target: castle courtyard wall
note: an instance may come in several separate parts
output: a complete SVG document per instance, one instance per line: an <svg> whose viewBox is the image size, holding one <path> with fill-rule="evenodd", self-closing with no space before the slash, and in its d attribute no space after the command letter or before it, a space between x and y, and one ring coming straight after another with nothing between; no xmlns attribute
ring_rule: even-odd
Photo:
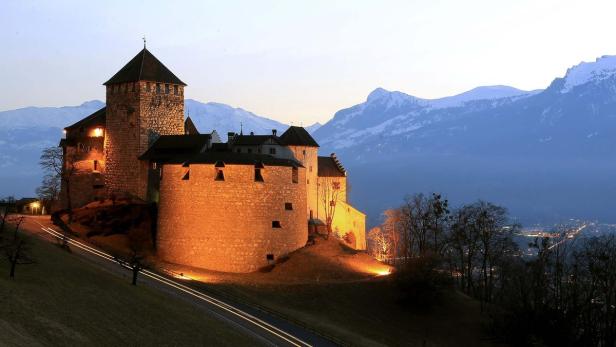
<svg viewBox="0 0 616 347"><path fill-rule="evenodd" d="M264 182L254 182L254 165L226 165L223 169L225 181L215 180L217 170L213 164L192 164L188 167L167 164L162 167L162 177L160 188L157 241L157 251L160 257L169 262L225 272L249 272L254 271L305 245L307 240L306 189L304 168L298 168L299 183L293 183L291 166L266 166L262 171ZM282 228L273 228L272 221L279 221ZM285 203L292 203L292 210L285 209ZM189 179L183 179L188 171ZM274 258L268 260L268 254Z"/></svg>

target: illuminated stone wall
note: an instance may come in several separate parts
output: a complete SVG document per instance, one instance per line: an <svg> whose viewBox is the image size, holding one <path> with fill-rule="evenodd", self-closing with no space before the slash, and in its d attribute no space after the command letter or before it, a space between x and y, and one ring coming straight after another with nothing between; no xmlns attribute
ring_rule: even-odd
<svg viewBox="0 0 616 347"><path fill-rule="evenodd" d="M307 197L307 216L310 217L310 210L313 214L313 218L317 218L317 206L318 208L317 191L318 165L318 147L291 146L287 146L293 153L296 160L300 161L306 170L306 178L304 181L306 185Z"/></svg>
<svg viewBox="0 0 616 347"><path fill-rule="evenodd" d="M194 164L189 167L178 165L163 165L161 181L157 241L157 252L162 259L174 263L227 272L252 272L268 264L267 254L273 255L274 260L305 245L307 240L306 191L304 168L299 168L299 183L292 183L292 168L287 166L266 166L262 171L264 182L254 182L254 165L227 165L223 169L225 181L215 181L216 169L213 164ZM272 221L279 221L282 228L272 228ZM292 210L285 210L285 203L292 203ZM190 169L189 180L182 179Z"/></svg>
<svg viewBox="0 0 616 347"><path fill-rule="evenodd" d="M355 244L349 245L352 247L359 250L366 250L365 223L366 215L344 201L339 201L337 204L332 223L332 232L336 234L339 238L343 238L348 233L352 233L354 236Z"/></svg>
<svg viewBox="0 0 616 347"><path fill-rule="evenodd" d="M125 83L107 86L106 132L105 143L106 172L105 177L106 188L109 193L120 195L127 193L142 199L146 199L148 173L146 164L138 160L138 156L144 153L159 135L178 135L184 133L184 105L183 86L177 86L178 93L174 94L176 86L162 83L140 81L133 83Z"/></svg>
<svg viewBox="0 0 616 347"><path fill-rule="evenodd" d="M72 134L67 134L74 142L74 146L66 146L63 154L65 174L71 171L68 181L71 189L67 189L67 180L61 181L60 201L59 205L54 206L55 209L63 209L68 208L68 199L67 192L70 191L71 201L71 208L80 207L92 201L105 195L104 184L102 175L105 170L105 164L103 152L103 137L93 137L93 129L85 129L86 136L76 136ZM77 133L80 130L72 130Z"/></svg>

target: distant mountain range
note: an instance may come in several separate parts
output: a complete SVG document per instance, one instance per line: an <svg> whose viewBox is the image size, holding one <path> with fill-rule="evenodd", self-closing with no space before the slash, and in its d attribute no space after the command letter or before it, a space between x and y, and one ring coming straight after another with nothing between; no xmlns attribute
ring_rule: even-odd
<svg viewBox="0 0 616 347"><path fill-rule="evenodd" d="M338 111L329 122L308 127L321 146L321 153L336 152L349 171L351 186L351 198L357 206L367 212L371 223L376 222L382 210L399 204L406 193L438 191L445 193L453 205L478 199L488 199L509 207L512 215L527 223L552 223L568 218L599 219L606 222L616 222L616 130L616 56L604 56L593 62L579 64L569 69L563 78L557 78L544 90L525 91L506 86L478 87L458 95L437 99L422 99L400 92L376 88L363 103ZM37 163L41 148L58 143L63 127L93 112L104 105L99 101L90 101L79 106L55 108L27 108L0 113L0 194L31 195L41 179ZM224 141L228 131L270 133L272 128L282 132L288 125L221 103L202 103L188 98L185 109L202 133L216 129Z"/></svg>
<svg viewBox="0 0 616 347"><path fill-rule="evenodd" d="M582 63L569 69L563 78L557 78L544 90L522 91L509 87L480 87L456 96L432 100L423 99L402 93L378 88L370 94L365 102L337 112L332 119L313 134L324 150L335 152L348 167L354 189L351 194L359 207L365 209L374 220L384 208L400 203L405 193L439 191L447 195L454 204L481 198L491 200L509 207L512 214L527 223L551 223L574 217L616 222L616 90L616 57L604 56L591 63Z"/></svg>

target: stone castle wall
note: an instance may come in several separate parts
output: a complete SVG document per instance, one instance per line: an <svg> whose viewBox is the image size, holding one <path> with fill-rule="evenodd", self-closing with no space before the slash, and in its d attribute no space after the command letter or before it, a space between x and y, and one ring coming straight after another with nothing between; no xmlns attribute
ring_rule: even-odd
<svg viewBox="0 0 616 347"><path fill-rule="evenodd" d="M160 135L180 135L184 133L184 103L183 86L152 82L141 81L107 86L107 96L105 149L106 167L105 182L108 193L121 195L127 193L145 200L147 192L148 169L146 164L138 159Z"/></svg>
<svg viewBox="0 0 616 347"><path fill-rule="evenodd" d="M292 146L287 147L291 150L296 160L300 161L306 170L306 179L302 181L306 183L307 199L307 215L309 219L311 210L313 218L317 218L318 210L317 188L318 170L318 147Z"/></svg>
<svg viewBox="0 0 616 347"><path fill-rule="evenodd" d="M343 201L338 201L332 223L332 232L336 234L340 238L344 238L347 233L350 233L354 235L354 244L349 245L358 250L366 250L365 220L366 218L365 214L354 208L354 207Z"/></svg>
<svg viewBox="0 0 616 347"><path fill-rule="evenodd" d="M307 240L307 230L305 169L298 168L299 183L292 183L292 168L287 166L266 166L262 171L264 182L254 182L254 165L226 165L223 169L225 181L215 181L216 169L213 164L194 164L189 167L178 165L164 165L162 169L158 221L157 247L159 256L169 262L227 272L249 272L257 270L280 257L305 245ZM279 221L281 228L273 228L272 221ZM287 210L284 203L292 203L292 210ZM189 170L189 180L182 179Z"/></svg>
<svg viewBox="0 0 616 347"><path fill-rule="evenodd" d="M104 184L102 175L105 170L105 164L103 152L103 137L91 137L90 131L88 131L88 136L80 136L75 138L75 146L66 146L63 154L64 162L64 176L68 178L68 183L65 179L61 181L60 202L58 208L63 209L68 208L68 199L67 192L70 191L71 203L72 208L83 206L97 198L101 198L105 195Z"/></svg>

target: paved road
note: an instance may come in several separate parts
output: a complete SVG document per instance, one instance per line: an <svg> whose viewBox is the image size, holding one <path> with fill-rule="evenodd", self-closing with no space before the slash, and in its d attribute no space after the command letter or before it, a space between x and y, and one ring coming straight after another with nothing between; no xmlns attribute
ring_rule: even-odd
<svg viewBox="0 0 616 347"><path fill-rule="evenodd" d="M205 313L228 323L231 328L241 330L266 345L283 346L335 346L335 344L323 337L292 323L246 305L230 302L226 299L218 298L214 295L197 290L186 284L149 270L143 269L139 277L139 285L147 285L183 299L203 309ZM129 279L131 275L131 270L118 264L112 256L77 239L69 238L69 242L72 252L86 259L100 269ZM27 216L21 227L23 231L36 236L48 242L56 242L61 235L56 227L52 225L48 217Z"/></svg>

